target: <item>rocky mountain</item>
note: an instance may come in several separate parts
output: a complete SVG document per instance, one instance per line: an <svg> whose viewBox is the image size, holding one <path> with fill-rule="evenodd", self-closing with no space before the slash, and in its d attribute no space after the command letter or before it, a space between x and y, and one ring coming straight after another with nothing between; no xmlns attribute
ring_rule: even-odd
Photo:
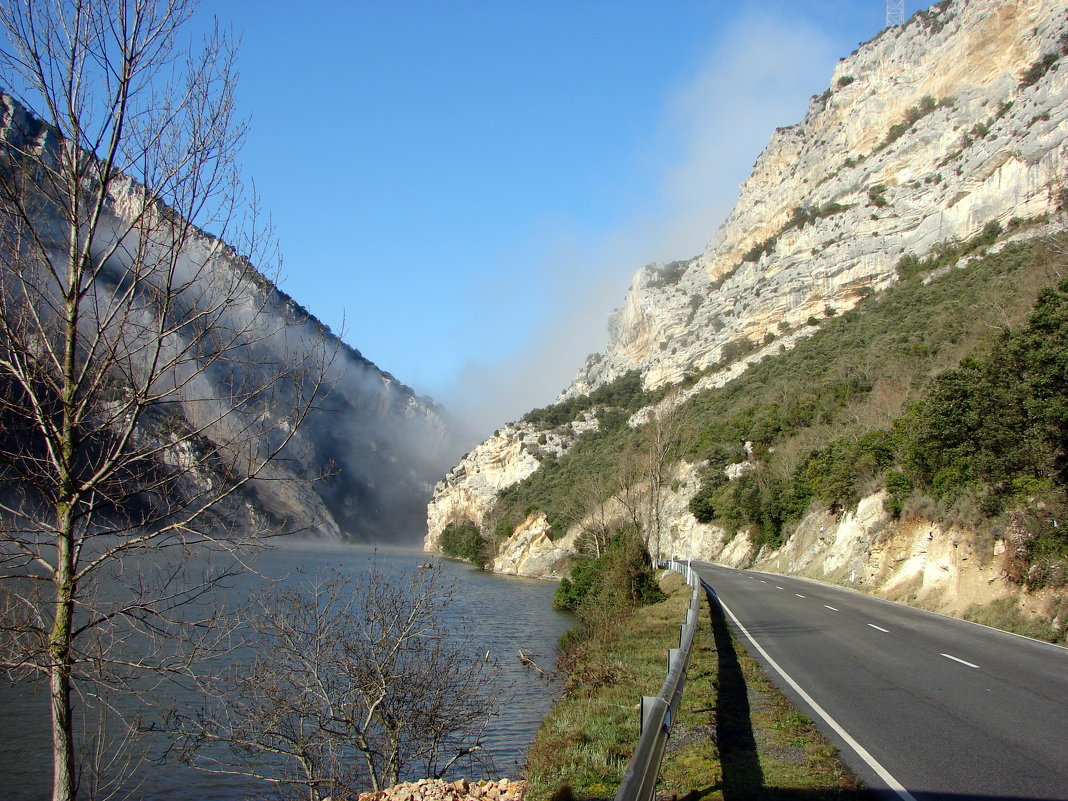
<svg viewBox="0 0 1068 801"><path fill-rule="evenodd" d="M799 124L777 129L743 185L735 208L700 256L688 262L645 266L636 273L624 304L609 320L610 340L604 354L592 356L563 396L583 394L631 370L640 369L647 388L671 384L718 363L734 351L756 349L832 309L849 310L866 293L884 288L896 279L894 267L904 253L926 256L937 243L974 236L988 221L1035 217L1050 209L1050 179L1062 166L1068 110L1065 105L1067 72L1055 67L1039 75L1045 53L1059 54L1065 49L1065 4L1056 0L1021 2L944 2L885 32L836 65L829 89L811 100L808 113Z"/></svg>
<svg viewBox="0 0 1068 801"><path fill-rule="evenodd" d="M203 316L223 324L222 338L232 331L244 332L246 338L234 343L229 356L191 367L197 379L187 382L179 402L144 415L137 435L144 440L161 442L188 424L209 436L230 437L237 418L226 409L226 399L240 397L240 387L267 363L288 375L316 348L333 359L326 376L328 388L281 455L261 477L218 508L232 526L269 526L347 540L416 543L425 533L423 511L433 483L459 450L452 425L442 409L363 357L255 268L246 257L204 231L194 229L184 240L178 270L193 270L190 280L169 300L194 322L201 303ZM14 172L24 154L56 147L56 133L8 95L0 95L0 145L13 154L3 167ZM113 180L104 225L114 231L130 230L129 215L140 205L140 187L132 180ZM120 247L105 263L94 287L101 304L113 303L127 279L124 254L128 247ZM174 456L192 468L190 482L207 486L216 480L211 466L203 463L192 439ZM195 338L207 336L193 323L174 328L175 352L197 353ZM242 293L228 298L225 318L213 311L221 292ZM58 214L48 203L38 203L37 215ZM284 380L277 385L280 393L294 391ZM4 231L5 246L14 241L10 231ZM323 472L327 465L325 480L308 480ZM5 305L17 296L9 290ZM53 229L64 231L61 221Z"/></svg>
<svg viewBox="0 0 1068 801"><path fill-rule="evenodd" d="M659 404L635 412L630 421L634 427L698 394L726 384L766 357L791 349L820 329L821 324L898 283L903 259L915 262L942 254L954 243L977 241L984 231L1008 232L998 244L1053 231L1065 206L1064 182L1068 137L1068 4L1065 0L946 0L885 31L836 64L828 90L812 98L804 120L776 130L739 192L737 204L698 257L688 261L646 265L637 271L621 308L611 315L605 352L591 356L557 403L585 399L634 373ZM800 527L798 536L781 553L757 552L741 537L732 540L714 526L698 523L687 509L700 465L678 462L658 526L666 531L662 550L705 558L804 569L827 576L887 575L887 566L867 568L876 515L863 506L844 530L841 519L814 519ZM592 410L583 418L548 428L532 415L505 426L467 455L436 487L428 511L427 550L438 550L445 526L464 519L480 524L485 535L507 536L492 518L499 496L571 449L597 420ZM505 539L495 568L518 573L516 548L530 550L532 517L524 522L523 541ZM916 553L936 550L929 525L900 547L913 571ZM558 553L565 540L541 518L545 534L552 536L553 567L537 559L539 575L552 576L564 569ZM837 543L838 555L817 570L817 554L845 530L869 532Z"/></svg>

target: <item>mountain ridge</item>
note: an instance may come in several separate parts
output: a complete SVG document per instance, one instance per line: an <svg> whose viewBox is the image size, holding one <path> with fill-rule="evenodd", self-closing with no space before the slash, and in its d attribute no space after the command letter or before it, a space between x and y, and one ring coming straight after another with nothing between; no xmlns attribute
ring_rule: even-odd
<svg viewBox="0 0 1068 801"><path fill-rule="evenodd" d="M585 393L633 369L641 370L646 388L672 384L719 361L728 342L780 334L780 321L795 328L830 306L840 311L852 307L864 287L877 292L895 280L894 265L905 252L923 256L939 241L973 236L991 219L1031 218L1048 210L1047 183L1064 143L1066 72L1056 70L1024 88L1019 76L1048 54L1065 50L1065 7L1058 0L1020 2L941 3L878 36L836 64L829 90L812 98L804 120L776 130L740 189L737 203L700 256L671 271L659 263L637 270L623 305L610 319L606 352L591 357L561 397Z"/></svg>
<svg viewBox="0 0 1068 801"><path fill-rule="evenodd" d="M331 538L415 542L422 536L424 523L421 510L436 477L458 450L455 428L443 408L384 371L339 337L231 245L195 225L184 248L209 267L210 279L244 286L248 296L234 310L263 311L291 334L240 346L263 354L266 363L298 357L319 340L337 354L330 373L331 392L297 431L281 458L269 466L262 479L251 482L236 500L226 502L218 512L233 525L302 531ZM0 141L14 153L55 147L59 135L12 96L0 92ZM142 190L135 180L125 177L113 183L105 211L118 222L139 205ZM186 398L174 414L146 416L141 436L164 438L168 426L181 425L179 418L196 419L197 398ZM221 383L232 378L219 369L205 369L206 395L216 403L227 395ZM121 257L113 267L105 266L100 289L122 284ZM192 470L195 481L214 481L206 465ZM310 481L325 465L333 466L324 480ZM175 214L160 202L158 214ZM245 369L254 369L255 361L249 360ZM208 297L210 287L199 294Z"/></svg>
<svg viewBox="0 0 1068 801"><path fill-rule="evenodd" d="M1062 0L976 0L941 3L916 15L904 26L887 30L836 64L829 90L813 98L802 122L776 130L739 192L739 201L700 255L688 261L647 265L637 271L623 304L610 318L606 351L591 357L557 399L559 405L590 398L636 374L645 393L644 408L625 406L632 432L699 394L724 386L757 362L808 339L827 319L847 316L857 304L892 287L922 263L929 280L984 253L1030 237L1049 236L1062 228L1064 161L1068 152L1068 73L1061 59L1068 51L1068 5ZM550 425L534 414L506 425L465 457L436 487L428 512L427 550L440 550L440 534L450 525L473 522L488 541L494 570L548 577L563 576L591 514L618 520L629 500L617 493L597 510L554 510L511 499L518 490L583 445L583 458L589 457L591 431L610 438L597 407L581 403L572 419ZM839 582L861 574L871 587L886 582L895 559L876 565L873 551L888 521L870 510L884 505L881 497L859 511L805 519L797 530L808 538L812 526L838 544L836 558L799 557L795 540L790 552L756 545L760 535L732 537L714 523L697 522L687 506L701 484L702 464L689 459L675 464L657 521L658 551L774 569L777 563L806 570L848 564L849 571L829 567L819 575ZM915 536L960 537L955 528L932 524ZM741 476L758 456L742 454L730 468ZM924 542L900 547L926 554ZM897 577L898 585L913 591L911 580ZM539 488L564 479L545 476ZM858 513L868 522L849 523ZM517 527L514 514L527 515Z"/></svg>

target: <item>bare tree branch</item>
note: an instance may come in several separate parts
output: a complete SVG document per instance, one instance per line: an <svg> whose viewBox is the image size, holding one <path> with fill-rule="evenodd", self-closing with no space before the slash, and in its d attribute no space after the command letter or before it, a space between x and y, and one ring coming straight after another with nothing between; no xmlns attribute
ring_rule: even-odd
<svg viewBox="0 0 1068 801"><path fill-rule="evenodd" d="M118 693L146 692L160 676L192 676L197 659L227 645L226 619L206 599L242 562L241 551L275 532L240 530L233 524L245 487L274 479L298 428L331 390L332 352L299 321L271 314L269 283L257 270L278 257L266 226L242 186L233 161L246 127L234 114L234 48L229 36L216 28L198 50L183 45L181 31L196 6L187 0L14 0L0 5L0 63L9 95L0 96L0 611L0 667L12 680L34 675L48 683L51 702L55 799L74 799L83 766L74 750L78 699L102 698L96 686ZM91 772L107 766L90 748Z"/></svg>
<svg viewBox="0 0 1068 801"><path fill-rule="evenodd" d="M437 777L481 751L483 734L496 713L496 691L491 678L492 665L469 651L464 637L446 628L444 614L456 589L439 584L438 571L415 570L391 579L373 567L357 579L344 578L335 571L315 578L305 587L269 591L257 597L247 629L249 661L218 680L203 683L211 703L197 714L181 716L178 723L184 736L178 751L184 761L204 770L233 772L280 784L313 801L325 795L354 795L368 783L375 791L412 776Z"/></svg>

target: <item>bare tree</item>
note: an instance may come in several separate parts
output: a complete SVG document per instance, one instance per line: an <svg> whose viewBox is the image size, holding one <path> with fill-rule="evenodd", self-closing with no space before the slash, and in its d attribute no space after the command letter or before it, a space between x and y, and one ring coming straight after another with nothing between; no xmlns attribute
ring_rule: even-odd
<svg viewBox="0 0 1068 801"><path fill-rule="evenodd" d="M671 469L677 464L682 455L682 447L690 433L691 422L681 409L676 393L671 393L659 404L651 408L637 443L623 454L617 466L618 500L627 513L629 525L641 533L648 551L655 564L659 560L663 536L663 520L665 493L669 486Z"/></svg>
<svg viewBox="0 0 1068 801"><path fill-rule="evenodd" d="M626 524L631 530L641 533L646 521L646 508L647 498L646 483L648 478L646 470L646 456L641 442L628 445L615 466L615 483L618 488L616 496L625 513Z"/></svg>
<svg viewBox="0 0 1068 801"><path fill-rule="evenodd" d="M576 547L579 552L596 558L605 553L614 534L615 520L611 510L613 496L617 487L616 483L617 477L608 475L598 471L591 471L580 476L568 500L566 517L572 526L581 526L581 534L576 543Z"/></svg>
<svg viewBox="0 0 1068 801"><path fill-rule="evenodd" d="M251 265L276 259L238 180L232 159L244 133L234 114L233 47L217 29L197 50L181 45L181 30L194 9L188 0L11 0L0 4L0 61L8 94L0 97L0 572L0 666L14 679L35 678L47 683L50 698L55 800L75 798L86 765L79 764L75 740L78 693L84 698L151 688L145 677L188 673L214 628L212 610L203 597L235 564L191 559L199 551L234 553L260 532L235 530L243 487L274 476L272 466L324 391L328 362L321 346L266 312L271 286Z"/></svg>
<svg viewBox="0 0 1068 801"><path fill-rule="evenodd" d="M185 761L204 770L246 776L274 784L284 794L317 801L324 796L354 798L362 787L383 788L415 775L438 778L481 751L483 735L496 711L496 691L491 678L492 664L470 651L464 637L446 624L445 614L456 588L440 584L439 571L416 569L391 579L373 567L356 579L344 578L335 571L315 578L309 586L270 591L260 596L249 627L252 661L205 685L210 705L180 723L184 736L180 752Z"/></svg>

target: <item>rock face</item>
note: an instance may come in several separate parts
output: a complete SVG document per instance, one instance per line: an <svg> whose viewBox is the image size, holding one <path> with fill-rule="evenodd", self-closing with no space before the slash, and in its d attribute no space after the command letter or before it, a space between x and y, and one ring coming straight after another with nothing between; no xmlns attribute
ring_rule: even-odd
<svg viewBox="0 0 1068 801"><path fill-rule="evenodd" d="M903 254L925 255L939 242L970 237L993 219L1006 225L1013 217L1031 218L1048 212L1051 204L1050 179L1061 170L1068 130L1068 69L1052 70L1029 86L1020 76L1046 53L1061 53L1068 30L1065 0L978 0L943 4L876 38L836 65L830 89L813 99L803 122L777 130L741 188L736 207L700 256L687 263L646 265L636 273L624 304L609 320L610 341L604 354L591 357L563 396L583 394L631 370L639 369L648 388L671 384L721 361L733 349L751 349L830 310L850 309L862 294L894 282L896 263Z"/></svg>
<svg viewBox="0 0 1068 801"><path fill-rule="evenodd" d="M769 350L789 347L815 329L808 321L851 308L860 298L893 284L902 255L927 256L940 242L971 237L989 223L1039 219L1064 203L1059 183L1068 152L1068 59L1042 69L1044 55L1068 53L1068 0L954 0L917 14L904 26L889 29L837 64L828 91L812 99L802 122L776 130L740 190L737 205L700 255L690 261L639 268L622 306L609 319L609 340L604 353L591 356L559 400L587 394L631 371L639 371L646 389L664 387L698 375L682 395L724 384ZM436 486L428 511L427 549L435 550L443 525L466 518L483 525L496 494L537 469L535 431L525 424L507 426L472 452ZM684 506L698 484L690 466L683 465L663 508L661 552L745 564L755 557L744 537L726 541L722 531L696 523ZM851 562L862 573L875 548L871 508L862 504L837 550L817 548L824 562L818 569L838 575ZM803 556L785 554L801 540L778 554L799 569Z"/></svg>
<svg viewBox="0 0 1068 801"><path fill-rule="evenodd" d="M551 528L543 512L530 516L514 529L514 533L502 543L492 565L493 572L510 575L539 578L560 579L567 573L566 557L573 551L574 535L566 536L554 542L550 537Z"/></svg>
<svg viewBox="0 0 1068 801"><path fill-rule="evenodd" d="M1008 546L1003 539L977 539L971 531L921 518L895 520L884 509L884 490L862 498L855 509L837 515L819 508L806 515L779 549L757 551L743 531L729 539L718 525L698 523L685 509L696 487L696 482L680 482L664 504L662 553L667 556L708 560L731 566L802 576L830 582L886 598L962 617L973 607L1009 598L1039 626L1047 626L1043 634L1055 642L1064 640L1065 601L1054 591L1030 593L1008 580L1003 558ZM687 468L681 467L678 476L684 476Z"/></svg>
<svg viewBox="0 0 1068 801"><path fill-rule="evenodd" d="M261 527L267 525L349 539L418 542L424 534L423 509L434 481L455 457L454 437L442 410L383 371L345 343L226 244L202 231L194 231L178 253L196 276L192 289L174 299L196 310L212 303L212 286L243 288L228 306L236 330L270 330L274 336L251 336L233 345L241 356L199 366L196 396L184 397L165 414L146 415L138 436L157 440L170 436L167 426L181 425L181 418L225 440L229 400L246 375L255 375L257 364L296 365L321 343L324 351L336 354L329 375L333 389L299 429L280 459L271 465L264 476L219 510L231 526ZM45 160L58 140L57 133L6 94L0 94L0 147L11 153L38 151ZM126 176L111 185L105 225L112 231L129 230L128 220L142 207L143 189ZM191 482L206 487L217 479L191 448L178 447L169 458L183 460ZM101 293L128 280L121 249L103 265L103 277L96 285ZM334 468L325 481L309 482L328 464ZM194 325L176 330L175 338L195 337ZM42 203L39 215L56 214L54 207ZM207 426L204 418L220 420ZM193 350L185 338L181 347Z"/></svg>
<svg viewBox="0 0 1068 801"><path fill-rule="evenodd" d="M434 488L432 498L427 509L427 533L424 543L425 551L440 552L440 536L447 524L469 521L479 526L487 525L486 514L498 492L524 479L536 471L542 458L548 455L559 456L566 452L579 434L597 426L596 418L574 421L562 429L551 432L540 432L532 425L522 422L512 423L499 430L469 453Z"/></svg>

